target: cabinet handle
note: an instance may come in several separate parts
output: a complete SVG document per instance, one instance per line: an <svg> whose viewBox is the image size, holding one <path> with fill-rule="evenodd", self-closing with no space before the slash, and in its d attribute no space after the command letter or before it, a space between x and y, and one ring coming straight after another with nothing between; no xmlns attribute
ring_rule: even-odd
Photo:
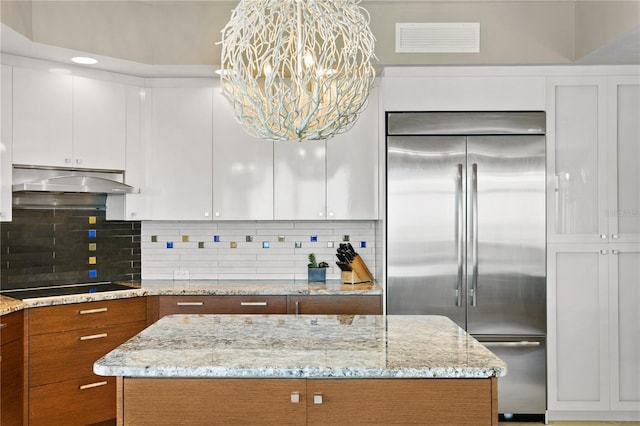
<svg viewBox="0 0 640 426"><path fill-rule="evenodd" d="M82 164L82 159L77 159L75 160L76 164Z"/></svg>
<svg viewBox="0 0 640 426"><path fill-rule="evenodd" d="M0 324L0 329L3 329L7 327L9 325L5 323L1 323L3 324Z"/></svg>
<svg viewBox="0 0 640 426"><path fill-rule="evenodd" d="M613 239L618 239L619 235L618 237L618 234L612 234L611 237Z"/></svg>
<svg viewBox="0 0 640 426"><path fill-rule="evenodd" d="M601 233L600 238L604 240L607 239L607 235L606 234L602 234Z"/></svg>
<svg viewBox="0 0 640 426"><path fill-rule="evenodd" d="M617 250L612 250L611 253L615 255L619 254L619 251Z"/></svg>
<svg viewBox="0 0 640 426"><path fill-rule="evenodd" d="M605 255L607 254L607 250L603 250L605 249L601 250L600 249L600 254Z"/></svg>
<svg viewBox="0 0 640 426"><path fill-rule="evenodd" d="M263 302L241 302L241 306L267 306L267 302L265 301Z"/></svg>
<svg viewBox="0 0 640 426"><path fill-rule="evenodd" d="M108 311L108 307L104 307L102 308L91 309L85 310L80 310L79 313L80 315L91 314L106 312Z"/></svg>
<svg viewBox="0 0 640 426"><path fill-rule="evenodd" d="M84 390L94 388L103 386L108 384L108 382L106 381L100 381L102 382L97 382L89 384L79 386L80 391L81 390Z"/></svg>
<svg viewBox="0 0 640 426"><path fill-rule="evenodd" d="M315 393L313 399L314 404L319 405L323 404L323 395L320 393Z"/></svg>
<svg viewBox="0 0 640 426"><path fill-rule="evenodd" d="M65 158L64 161L66 164L70 164L72 162L71 158Z"/></svg>
<svg viewBox="0 0 640 426"><path fill-rule="evenodd" d="M294 403L299 403L300 401L300 392L292 392L290 398L291 402Z"/></svg>
<svg viewBox="0 0 640 426"><path fill-rule="evenodd" d="M99 334L90 335L84 336L82 336L78 339L81 341L91 340L103 338L107 337L109 335L106 333L101 333Z"/></svg>
<svg viewBox="0 0 640 426"><path fill-rule="evenodd" d="M295 304L295 314L298 315L299 313L299 301L296 301Z"/></svg>
<svg viewBox="0 0 640 426"><path fill-rule="evenodd" d="M177 302L176 305L179 306L203 306L204 304L204 302Z"/></svg>

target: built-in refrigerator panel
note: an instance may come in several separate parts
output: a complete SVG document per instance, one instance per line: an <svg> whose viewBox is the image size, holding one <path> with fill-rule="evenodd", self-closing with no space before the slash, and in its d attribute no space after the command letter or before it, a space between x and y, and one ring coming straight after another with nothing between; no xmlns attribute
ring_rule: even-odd
<svg viewBox="0 0 640 426"><path fill-rule="evenodd" d="M387 245L387 282L394 288L387 300L387 313L446 315L461 326L465 328L464 288L463 290L464 267L460 257L465 238L462 226L465 208L463 194L465 183L463 178L466 153L466 138L462 136L395 136L388 139L387 204L387 233L389 237Z"/></svg>
<svg viewBox="0 0 640 426"><path fill-rule="evenodd" d="M468 297L467 330L470 334L546 335L546 277L545 226L545 136L535 135L487 135L467 137L467 242L466 250Z"/></svg>

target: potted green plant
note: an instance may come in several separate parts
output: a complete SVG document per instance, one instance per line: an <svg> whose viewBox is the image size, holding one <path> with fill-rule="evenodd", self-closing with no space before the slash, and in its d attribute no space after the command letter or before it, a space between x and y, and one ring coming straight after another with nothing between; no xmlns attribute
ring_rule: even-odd
<svg viewBox="0 0 640 426"><path fill-rule="evenodd" d="M329 265L325 262L317 262L314 252L308 255L309 264L308 262L308 282L326 282L326 269Z"/></svg>

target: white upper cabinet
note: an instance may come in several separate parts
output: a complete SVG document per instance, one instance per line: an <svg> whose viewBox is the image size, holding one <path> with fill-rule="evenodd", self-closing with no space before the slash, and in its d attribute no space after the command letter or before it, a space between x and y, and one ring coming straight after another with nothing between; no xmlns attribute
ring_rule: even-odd
<svg viewBox="0 0 640 426"><path fill-rule="evenodd" d="M125 170L126 132L126 87L122 84L80 77L73 77L73 156L74 167L83 168Z"/></svg>
<svg viewBox="0 0 640 426"><path fill-rule="evenodd" d="M379 92L376 87L370 95L367 107L353 127L344 134L340 134L327 141L327 219L373 220L378 219L378 191L379 167L378 163L379 145Z"/></svg>
<svg viewBox="0 0 640 426"><path fill-rule="evenodd" d="M326 218L326 141L274 141L274 220L317 220Z"/></svg>
<svg viewBox="0 0 640 426"><path fill-rule="evenodd" d="M640 110L638 78L575 77L549 78L548 91L548 170L550 174L548 190L548 236L550 242L640 241L640 225L638 219L640 208L639 190L640 176L636 165L639 157L640 133L637 120Z"/></svg>
<svg viewBox="0 0 640 426"><path fill-rule="evenodd" d="M607 214L609 220L608 224L609 238L614 241L627 242L640 242L640 170L638 166L640 159L640 76L634 77L610 77L608 81L609 100L608 155L608 196L609 202Z"/></svg>
<svg viewBox="0 0 640 426"><path fill-rule="evenodd" d="M12 95L12 69L10 66L2 65L0 71L0 114L1 112L0 122L0 222L12 220L12 119L12 107L11 103Z"/></svg>
<svg viewBox="0 0 640 426"><path fill-rule="evenodd" d="M39 70L15 67L13 83L14 164L74 168L124 170L125 166L126 124L126 88L122 84Z"/></svg>
<svg viewBox="0 0 640 426"><path fill-rule="evenodd" d="M69 75L15 67L13 71L13 164L73 167L72 122L72 93L73 77Z"/></svg>
<svg viewBox="0 0 640 426"><path fill-rule="evenodd" d="M149 108L148 115L149 124L148 137L145 147L146 184L144 189L146 202L145 219L156 220L212 220L212 118L213 88L208 80L202 83L203 87L156 87L146 89L146 103Z"/></svg>
<svg viewBox="0 0 640 426"><path fill-rule="evenodd" d="M213 163L213 202L214 220L273 220L273 173L274 169L273 158L273 141L258 139L246 133L234 118L231 104L222 94L216 86L213 96L213 148L214 152Z"/></svg>

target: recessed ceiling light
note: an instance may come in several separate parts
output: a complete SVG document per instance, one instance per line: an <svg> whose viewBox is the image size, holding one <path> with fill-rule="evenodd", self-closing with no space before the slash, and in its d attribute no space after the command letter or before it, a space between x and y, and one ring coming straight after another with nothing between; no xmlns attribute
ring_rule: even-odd
<svg viewBox="0 0 640 426"><path fill-rule="evenodd" d="M94 58L77 56L79 57L75 57L71 58L71 61L75 63L86 65L92 65L97 63L98 61Z"/></svg>

